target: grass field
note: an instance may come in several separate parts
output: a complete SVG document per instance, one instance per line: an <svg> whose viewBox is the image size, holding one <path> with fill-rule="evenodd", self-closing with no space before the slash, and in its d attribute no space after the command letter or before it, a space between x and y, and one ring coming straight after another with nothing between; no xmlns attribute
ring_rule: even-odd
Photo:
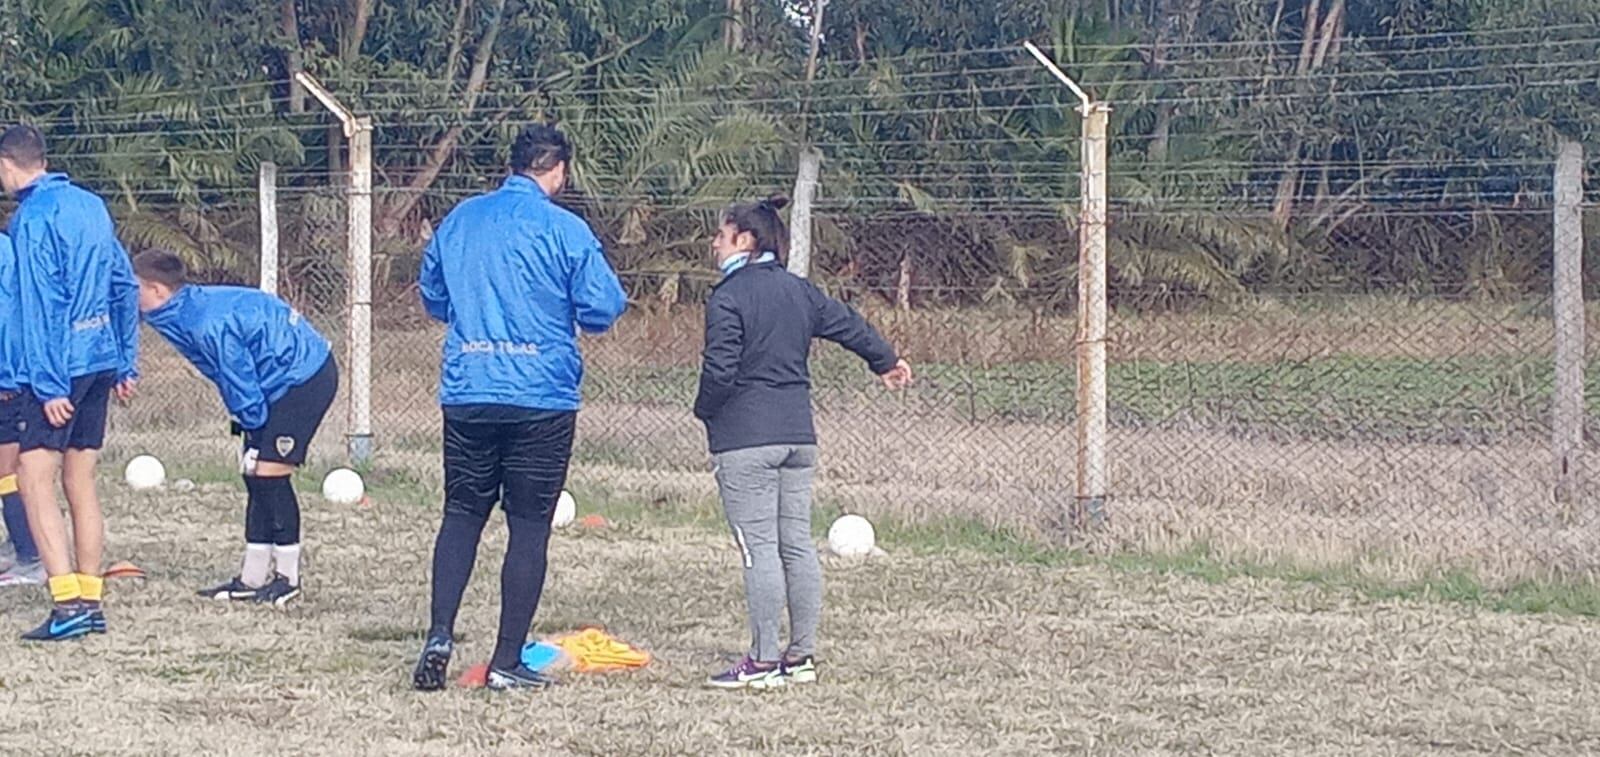
<svg viewBox="0 0 1600 757"><path fill-rule="evenodd" d="M1112 316L1109 381L1112 526L1085 545L1097 550L1171 553L1201 548L1236 558L1328 568L1351 566L1398 581L1419 580L1443 571L1466 571L1496 585L1600 574L1600 459L1590 454L1574 468L1576 499L1556 502L1553 458L1548 447L1552 332L1546 304L1325 297L1315 301L1258 301L1173 313L1116 312ZM1040 544L1056 541L1075 486L1073 325L1069 317L1002 309L870 313L921 369L919 385L898 396L881 392L855 358L830 345L817 348L814 367L824 500L829 506L914 524L960 521ZM574 475L579 482L642 501L703 502L710 493L702 427L691 417L701 326L696 309L642 306L626 316L613 333L584 342L588 368ZM438 412L434 399L440 331L380 325L374 337L373 403L378 475L429 484L438 478ZM113 453L124 457L141 451L214 465L231 456L214 391L153 337L143 358L145 397L114 414ZM347 418L338 406L315 452L327 463L338 457ZM1600 362L1587 373L1591 435L1600 428ZM1591 347L1600 347L1599 309L1588 330Z"/></svg>
<svg viewBox="0 0 1600 757"><path fill-rule="evenodd" d="M108 603L113 634L59 646L28 647L0 639L0 753L127 754L1035 754L1070 751L1155 754L1587 754L1600 748L1600 629L1592 616L1503 611L1531 607L1451 579L1401 592L1221 562L1199 552L1163 559L1044 552L985 530L885 525L886 559L827 563L823 684L762 695L702 691L698 680L740 652L744 641L736 558L711 509L581 493L582 507L606 512L618 525L607 532L561 531L553 542L551 582L535 630L546 634L596 622L652 651L657 660L643 672L569 679L566 686L542 694L499 696L467 689L422 696L407 688L407 673L424 631L431 536L437 522L433 485L396 479L369 507L336 507L305 495L307 600L286 611L213 605L190 592L232 570L240 532L240 493L234 484L204 484L194 493L137 494L108 483L112 557L136 560L152 573L148 583L112 583ZM462 616L459 664L484 660L492 645L495 573L505 540L499 523L490 528ZM10 634L37 622L47 604L42 590L0 590L0 619ZM226 471L179 466L171 474L223 482ZM71 735L53 737L64 712Z"/></svg>

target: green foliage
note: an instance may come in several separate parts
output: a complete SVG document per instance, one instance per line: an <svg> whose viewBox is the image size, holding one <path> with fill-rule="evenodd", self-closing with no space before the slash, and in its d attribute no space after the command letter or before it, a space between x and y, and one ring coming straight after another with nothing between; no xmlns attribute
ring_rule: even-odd
<svg viewBox="0 0 1600 757"><path fill-rule="evenodd" d="M358 25L358 0L0 0L0 119L37 122L50 134L59 165L105 193L133 244L171 246L201 267L246 276L252 254L251 176L262 160L279 162L288 190L323 191L342 183L342 138L316 102L300 100L286 79L299 64L376 122L378 262L397 287L407 282L430 225L462 197L498 183L510 138L525 122L557 118L579 138L576 197L625 268L670 276L697 265L714 211L725 201L789 189L799 143L816 144L824 156L822 208L817 220L819 279L833 287L892 296L904 263L913 269L920 296L969 301L1000 298L1063 306L1075 293L1079 121L1075 101L1017 49L1021 39L1038 41L1097 97L1112 102L1110 255L1115 297L1149 303L1329 282L1496 296L1543 285L1546 239L1485 209L1540 203L1556 139L1595 141L1600 115L1600 10L1585 0L1334 3L1321 0L1182 2L1178 0L836 1L827 6L818 78L804 80L810 1L743 0L744 50L723 49L727 0L456 0L372 0L367 23ZM1428 208L1432 218L1389 211Z"/></svg>

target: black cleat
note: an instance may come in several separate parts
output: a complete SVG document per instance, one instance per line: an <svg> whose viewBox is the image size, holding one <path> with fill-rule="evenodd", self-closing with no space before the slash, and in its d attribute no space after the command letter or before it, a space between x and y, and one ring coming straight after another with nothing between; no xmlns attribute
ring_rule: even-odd
<svg viewBox="0 0 1600 757"><path fill-rule="evenodd" d="M444 689L447 684L447 670L453 651L453 640L443 637L432 637L427 642L413 672L413 685L417 691L436 691Z"/></svg>
<svg viewBox="0 0 1600 757"><path fill-rule="evenodd" d="M500 691L511 690L543 690L556 684L555 680L539 672L531 670L519 663L516 667L505 670L491 669L487 676L487 687L492 690Z"/></svg>
<svg viewBox="0 0 1600 757"><path fill-rule="evenodd" d="M258 593L265 587L250 587L244 584L241 578L237 576L222 584L198 591L198 596L209 599L223 601L256 601Z"/></svg>
<svg viewBox="0 0 1600 757"><path fill-rule="evenodd" d="M302 595L300 587L289 583L288 579L279 573L269 584L256 590L254 601L261 603L268 603L280 608Z"/></svg>

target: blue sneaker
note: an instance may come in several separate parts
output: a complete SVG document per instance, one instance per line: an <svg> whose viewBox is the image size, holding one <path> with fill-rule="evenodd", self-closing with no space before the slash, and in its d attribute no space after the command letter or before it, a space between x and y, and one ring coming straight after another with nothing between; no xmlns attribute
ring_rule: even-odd
<svg viewBox="0 0 1600 757"><path fill-rule="evenodd" d="M62 641L81 637L93 632L95 624L94 612L81 603L75 602L55 605L49 617L38 627L22 636L23 641Z"/></svg>
<svg viewBox="0 0 1600 757"><path fill-rule="evenodd" d="M713 688L728 689L768 689L780 687L786 683L782 665L777 662L763 663L746 657L730 669L706 679L706 685Z"/></svg>
<svg viewBox="0 0 1600 757"><path fill-rule="evenodd" d="M447 670L453 651L453 641L447 637L436 636L429 638L420 656L413 673L413 685L417 691L434 691L443 690L447 684Z"/></svg>
<svg viewBox="0 0 1600 757"><path fill-rule="evenodd" d="M83 606L91 614L91 632L97 634L103 634L107 633L107 625L101 602L95 602L83 601Z"/></svg>

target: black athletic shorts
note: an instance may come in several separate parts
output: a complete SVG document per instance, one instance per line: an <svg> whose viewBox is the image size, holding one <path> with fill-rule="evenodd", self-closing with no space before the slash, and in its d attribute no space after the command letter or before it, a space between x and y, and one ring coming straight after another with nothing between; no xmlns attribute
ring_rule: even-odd
<svg viewBox="0 0 1600 757"><path fill-rule="evenodd" d="M334 400L338 386L338 372L336 362L331 355L325 364L307 382L294 387L270 406L266 423L262 428L242 431L244 439L241 460L241 472L248 475L254 472L256 463L263 461L299 466L305 462L310 445Z"/></svg>
<svg viewBox="0 0 1600 757"><path fill-rule="evenodd" d="M20 389L9 391L0 391L0 445L15 444L20 440L18 425L22 403Z"/></svg>
<svg viewBox="0 0 1600 757"><path fill-rule="evenodd" d="M445 406L443 440L446 511L486 517L499 501L509 517L550 520L560 493L565 485L572 450L577 412L534 410L493 405Z"/></svg>
<svg viewBox="0 0 1600 757"><path fill-rule="evenodd" d="M104 444L108 415L109 401L116 382L114 371L106 371L72 378L69 397L74 409L72 417L65 426L58 428L49 424L44 413L44 403L30 390L24 390L18 398L15 419L16 436L22 452L44 449L60 452L68 450L99 450Z"/></svg>

